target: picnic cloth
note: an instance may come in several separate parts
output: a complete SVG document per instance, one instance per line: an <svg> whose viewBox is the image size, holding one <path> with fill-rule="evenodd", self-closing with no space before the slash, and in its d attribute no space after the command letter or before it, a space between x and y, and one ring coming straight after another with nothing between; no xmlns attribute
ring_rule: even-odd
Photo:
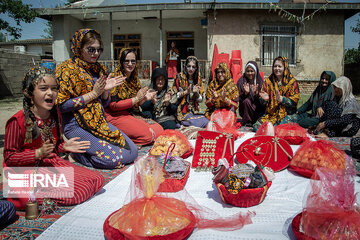
<svg viewBox="0 0 360 240"><path fill-rule="evenodd" d="M190 176L185 188L198 203L215 211L222 216L228 216L238 212L256 211L256 216L252 218L254 224L246 225L243 229L232 231L218 231L210 229L201 230L195 229L188 239L197 239L201 240L216 239L296 239L291 229L291 222L294 217L303 210L302 204L305 192L309 184L309 179L300 176L292 173L286 169L280 172L275 173L276 177L263 202L259 205L248 208L240 208L228 205L222 201L218 192L212 181L213 176L211 172L196 172L191 168ZM95 239L104 239L103 226L104 221L110 214L123 206L130 182L133 166L132 166L124 172L106 185L103 192L83 203L77 206L71 211L62 217L41 234L37 239L82 239L86 240ZM235 141L235 149L237 149L243 141L254 136L254 133L246 133L245 136ZM356 177L355 182L355 191L360 192L360 177ZM295 153L299 146L292 145L292 148ZM192 156L185 160L191 162ZM195 141L191 141L191 145L195 146Z"/></svg>

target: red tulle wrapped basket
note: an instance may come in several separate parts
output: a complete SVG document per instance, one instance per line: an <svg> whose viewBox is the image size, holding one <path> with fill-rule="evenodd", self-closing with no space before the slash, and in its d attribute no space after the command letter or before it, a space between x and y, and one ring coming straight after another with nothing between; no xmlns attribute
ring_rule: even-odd
<svg viewBox="0 0 360 240"><path fill-rule="evenodd" d="M182 229L167 235L163 235L147 236L146 237L142 236L135 236L132 238L137 239L158 240L177 240L186 239L192 232L195 227L196 219L194 215L190 212L192 217L191 221L188 226ZM130 239L124 235L121 231L110 226L109 221L110 217L117 212L115 210L115 212L108 216L104 223L103 228L105 239L110 240L117 240Z"/></svg>
<svg viewBox="0 0 360 240"><path fill-rule="evenodd" d="M261 188L243 189L237 194L232 194L228 192L223 184L219 183L216 186L222 199L224 202L237 207L245 207L243 208L254 206L260 204L264 199L270 186L271 186L272 182L268 182L265 186Z"/></svg>
<svg viewBox="0 0 360 240"><path fill-rule="evenodd" d="M237 207L245 207L243 208L254 206L259 204L264 200L268 190L272 184L272 182L268 181L267 177L266 176L261 169L261 168L258 163L256 163L261 172L264 176L266 180L267 184L263 187L259 188L247 188L243 189L236 194L231 194L233 193L228 192L224 185L220 183L217 183L216 186L219 192L221 198L224 202Z"/></svg>
<svg viewBox="0 0 360 240"><path fill-rule="evenodd" d="M300 231L300 227L302 215L302 212L297 215L296 215L292 221L291 227L294 234L298 240L316 240L313 238L308 236L301 232Z"/></svg>
<svg viewBox="0 0 360 240"><path fill-rule="evenodd" d="M165 180L159 185L158 192L177 192L183 189L186 183L190 173L190 162L187 167L186 173L184 177L182 178L169 178L165 177ZM167 153L165 157L163 167L162 166L163 171L164 171L167 159L170 151L170 153L172 152L175 146L175 145L173 142L168 149Z"/></svg>
<svg viewBox="0 0 360 240"><path fill-rule="evenodd" d="M308 140L310 140L307 134L307 133L306 129L302 128L299 124L295 123L288 123L286 124L282 124L275 127L275 136L279 137L285 140L291 145L299 145L304 142Z"/></svg>
<svg viewBox="0 0 360 240"><path fill-rule="evenodd" d="M190 171L190 164L187 169L186 175L182 178L178 179L179 178L165 178L165 181L161 183L158 189L158 192L177 192L183 189L189 177Z"/></svg>
<svg viewBox="0 0 360 240"><path fill-rule="evenodd" d="M298 166L289 165L288 169L291 171L296 173L302 176L307 178L311 178L315 171L308 169L297 167Z"/></svg>

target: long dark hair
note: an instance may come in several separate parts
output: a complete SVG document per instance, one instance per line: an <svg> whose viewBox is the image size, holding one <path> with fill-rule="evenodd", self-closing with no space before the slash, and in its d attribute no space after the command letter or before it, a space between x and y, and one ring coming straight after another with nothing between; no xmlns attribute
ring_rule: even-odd
<svg viewBox="0 0 360 240"><path fill-rule="evenodd" d="M124 62L126 58L126 56L130 53L134 53L136 62L138 60L137 58L137 54L136 49L132 48L127 48L122 51L121 52L119 61L120 65L121 72L122 72L125 77L124 66ZM137 64L135 64L135 67L130 76L130 79L127 80L129 81L136 78L137 76Z"/></svg>
<svg viewBox="0 0 360 240"><path fill-rule="evenodd" d="M186 67L189 62L191 61L195 62L195 64L196 68L193 77L195 85L196 84L198 84L199 74L199 64L198 59L194 56L188 56L185 62L184 71L183 71L187 78L188 79L189 79L189 75L187 71L187 67Z"/></svg>
<svg viewBox="0 0 360 240"><path fill-rule="evenodd" d="M34 114L31 109L34 105L32 98L34 97L34 90L36 86L45 76L49 76L55 78L53 71L48 68L40 67L34 67L28 71L25 75L23 79L22 85L23 95L24 96L23 101L23 107L25 118L25 128L26 130L24 143L32 143L32 140L40 136L40 131L36 123L36 118ZM58 138L61 138L61 129L60 122L58 114L57 108L54 104L54 107L50 111L51 115L56 122L58 135Z"/></svg>

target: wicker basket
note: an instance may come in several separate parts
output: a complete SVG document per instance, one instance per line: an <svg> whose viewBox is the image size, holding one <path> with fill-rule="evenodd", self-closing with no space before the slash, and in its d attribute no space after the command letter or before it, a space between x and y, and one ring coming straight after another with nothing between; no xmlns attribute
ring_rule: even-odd
<svg viewBox="0 0 360 240"><path fill-rule="evenodd" d="M268 190L272 184L272 182L268 181L267 177L266 177L258 163L256 163L261 172L264 176L266 180L267 184L263 187L259 188L251 188L243 189L236 194L229 193L223 184L219 183L216 184L216 186L222 199L224 202L234 206L241 207L245 207L243 208L254 206L260 204L264 199L266 195Z"/></svg>

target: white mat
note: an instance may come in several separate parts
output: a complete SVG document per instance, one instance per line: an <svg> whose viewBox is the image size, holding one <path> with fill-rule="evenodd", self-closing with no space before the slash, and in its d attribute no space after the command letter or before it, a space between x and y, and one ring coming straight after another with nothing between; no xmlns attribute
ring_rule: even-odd
<svg viewBox="0 0 360 240"><path fill-rule="evenodd" d="M254 224L247 225L242 229L234 231L195 230L188 239L210 240L211 239L240 239L253 240L272 239L276 240L285 239L296 239L293 234L290 225L292 220L298 213L302 211L302 203L305 191L309 184L309 179L297 176L286 170L276 173L276 178L270 188L264 201L259 205L248 208L240 208L231 206L223 203L214 185L211 180L213 176L210 172L195 172L192 168L190 176L185 187L188 192L202 205L214 210L222 216L228 216L240 211L245 212L249 210L256 212L256 216L252 219ZM99 194L86 202L77 206L71 211L62 217L41 234L37 239L73 239L79 240L104 239L103 228L103 224L108 215L122 207L130 182L133 167L131 167L109 183L104 188L106 192ZM244 141L249 138L253 137L253 133L247 133L245 137L235 142L235 150ZM355 189L358 193L360 190L360 182L359 177L356 177ZM298 146L292 146L294 153L298 148ZM196 141L192 141L193 146ZM188 160L192 160L191 156Z"/></svg>

